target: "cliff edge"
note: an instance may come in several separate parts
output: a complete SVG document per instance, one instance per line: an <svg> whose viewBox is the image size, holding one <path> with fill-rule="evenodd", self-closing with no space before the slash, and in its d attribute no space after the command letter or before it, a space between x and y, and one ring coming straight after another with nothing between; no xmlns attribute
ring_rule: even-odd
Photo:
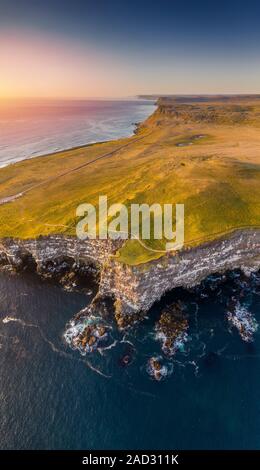
<svg viewBox="0 0 260 470"><path fill-rule="evenodd" d="M113 300L117 322L122 326L127 316L147 311L166 291L179 286L191 287L210 274L238 268L248 272L259 269L260 199L260 101L254 97L202 98L159 98L157 110L143 123L138 126L137 133L130 138L87 146L25 161L0 169L0 213L1 265L22 269L28 263L42 275L57 275L61 279L72 271L83 274L89 267L98 273L99 291L93 303L93 308L101 305L107 297ZM127 207L136 203L154 204L181 203L185 205L185 234L184 245L180 251L165 254L165 240L149 240L142 244L135 240L77 240L75 231L78 220L76 209L79 204L87 202L96 205L100 194L106 194L110 204L123 204Z"/></svg>

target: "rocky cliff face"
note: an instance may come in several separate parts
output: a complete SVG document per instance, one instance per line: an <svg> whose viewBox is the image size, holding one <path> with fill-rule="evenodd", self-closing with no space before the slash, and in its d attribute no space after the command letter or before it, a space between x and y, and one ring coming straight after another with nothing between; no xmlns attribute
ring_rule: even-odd
<svg viewBox="0 0 260 470"><path fill-rule="evenodd" d="M240 124L252 122L255 119L253 107L248 103L242 101L238 102L226 102L215 100L211 103L203 102L198 103L186 102L185 101L181 102L173 98L160 98L158 101L158 107L153 116L160 118L160 117L169 118L177 122L187 123L188 122L222 124Z"/></svg>
<svg viewBox="0 0 260 470"><path fill-rule="evenodd" d="M82 241L74 237L70 237L55 235L51 236L43 236L32 240L28 239L24 240L9 238L2 239L0 242L0 252L2 256L2 259L6 259L11 265L15 264L21 260L23 256L30 254L34 259L39 270L42 266L47 261L63 256L71 257L76 261L81 259L87 262L92 261L97 263L100 265L104 264L111 254L115 252L121 244L121 241L101 240L88 240Z"/></svg>
<svg viewBox="0 0 260 470"><path fill-rule="evenodd" d="M53 236L49 237L42 237L36 240L23 240L5 239L0 242L0 265L12 266L16 269L22 269L29 264L41 274L55 275L67 263L68 269L76 266L95 267L100 274L99 290L92 307L96 309L103 308L105 300L112 299L115 306L116 317L120 327L124 326L127 319L137 319L139 315L145 312L168 291L179 286L189 288L201 282L201 280L213 273L236 269L240 269L247 273L258 270L260 263L260 230L240 230L225 238L190 249L182 251L175 255L168 255L158 260L139 266L127 266L120 263L112 256L121 245L121 241L95 240L80 241L72 237Z"/></svg>
<svg viewBox="0 0 260 470"><path fill-rule="evenodd" d="M128 313L148 310L154 302L160 299L165 292L180 286L188 288L200 283L203 279L213 273L236 269L240 269L247 273L260 269L260 230L245 230L235 232L228 238L205 244L195 248L181 252L173 256L164 257L147 265L136 267L125 266L111 259L102 272L99 293L104 296L113 293L116 299L119 299L122 306L122 311Z"/></svg>
<svg viewBox="0 0 260 470"><path fill-rule="evenodd" d="M3 239L0 243L0 267L20 271L26 270L35 271L44 278L52 279L59 283L68 289L79 288L81 289L88 286L94 287L99 281L102 268L107 261L110 255L114 253L122 243L108 240L91 240L81 241L76 238L55 235L57 236L41 237L34 240L21 240L9 238Z"/></svg>

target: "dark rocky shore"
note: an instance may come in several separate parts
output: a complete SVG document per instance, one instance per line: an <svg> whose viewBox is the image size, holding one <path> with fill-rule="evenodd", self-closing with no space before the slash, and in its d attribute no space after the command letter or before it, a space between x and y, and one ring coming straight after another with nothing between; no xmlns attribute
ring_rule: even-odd
<svg viewBox="0 0 260 470"><path fill-rule="evenodd" d="M41 276L54 279L68 289L82 287L86 279L93 278L98 287L98 291L92 305L93 311L103 309L107 301L114 303L115 315L119 328L124 328L129 324L133 324L145 314L155 302L159 300L166 292L177 287L190 288L197 285L208 276L217 272L222 273L229 270L240 269L247 274L258 270L260 257L260 229L255 229L236 230L228 236L220 238L215 241L202 244L197 247L183 250L175 254L169 254L156 261L152 261L143 265L131 266L121 263L113 256L121 245L123 241L101 240L89 240L81 241L72 237L57 236L41 237L35 240L2 239L0 246L0 262L2 267L11 267L17 270L29 269L34 270Z"/></svg>
<svg viewBox="0 0 260 470"><path fill-rule="evenodd" d="M93 297L92 302L72 319L66 327L65 338L69 345L84 355L111 348L113 344L111 331L115 322L119 331L124 332L145 319L151 306L156 302L168 291L181 287L196 295L200 300L219 293L231 275L233 285L233 295L229 296L226 305L226 319L230 329L236 330L244 342L251 342L259 325L243 303L243 299L247 293L259 267L259 231L249 230L234 233L229 238L182 252L174 256L168 256L144 266L135 267L125 266L117 262L113 255L121 242L114 243L107 241L89 240L83 243L72 238L52 237L45 237L32 241L23 241L8 239L2 241L0 260L1 269L17 272L32 271L47 282L54 282L71 291L77 290ZM180 298L162 309L158 318L154 324L154 336L160 345L162 356L150 356L145 369L151 378L160 381L171 374L171 359L178 351L182 351L189 340L189 323L186 314L186 307ZM121 356L120 364L126 368L132 361L132 351Z"/></svg>

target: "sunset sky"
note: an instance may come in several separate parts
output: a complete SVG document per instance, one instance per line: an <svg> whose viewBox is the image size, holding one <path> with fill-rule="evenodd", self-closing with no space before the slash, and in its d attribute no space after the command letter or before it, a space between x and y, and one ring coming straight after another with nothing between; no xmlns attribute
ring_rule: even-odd
<svg viewBox="0 0 260 470"><path fill-rule="evenodd" d="M115 0L76 0L72 1L62 0L0 0L0 98L31 97L69 98L96 97L120 97L148 93L260 93L260 2L235 0L203 1L188 0L184 2L173 0L150 1L142 0L121 1Z"/></svg>

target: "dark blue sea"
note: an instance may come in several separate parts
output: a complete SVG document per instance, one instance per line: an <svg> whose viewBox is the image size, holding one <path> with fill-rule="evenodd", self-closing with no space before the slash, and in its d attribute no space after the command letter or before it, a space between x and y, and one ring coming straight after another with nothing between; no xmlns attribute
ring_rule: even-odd
<svg viewBox="0 0 260 470"><path fill-rule="evenodd" d="M41 280L32 274L0 273L0 441L2 449L247 449L260 449L260 330L254 332L251 343L244 341L237 328L227 320L227 306L231 298L239 304L255 322L259 322L259 276L253 275L248 279L237 272L228 273L226 277L214 276L206 281L198 288L190 292L178 289L168 294L152 308L147 319L140 325L125 333L118 333L111 318L111 334L114 339L111 348L84 356L70 348L63 337L67 322L92 299L85 294L67 292L60 287ZM179 299L184 306L188 321L188 342L171 358L163 358L160 343L155 339L154 326L163 308ZM172 373L160 381L153 380L147 373L146 366L151 355L158 355L171 364ZM131 348L132 364L122 368L120 357Z"/></svg>

